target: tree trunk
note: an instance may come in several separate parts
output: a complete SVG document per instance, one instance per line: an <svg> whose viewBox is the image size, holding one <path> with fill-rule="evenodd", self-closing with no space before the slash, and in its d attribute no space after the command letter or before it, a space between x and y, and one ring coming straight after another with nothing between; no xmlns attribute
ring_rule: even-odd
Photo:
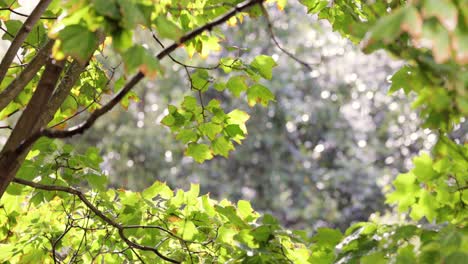
<svg viewBox="0 0 468 264"><path fill-rule="evenodd" d="M39 130L43 124L39 124L41 119L41 115L47 111L47 104L53 93L57 82L64 67L65 61L56 61L50 58L47 63L44 71L36 89L30 101L14 128L4 147L0 153L0 199L3 194L10 183L12 181L25 158L29 150L29 148L18 154L16 150L20 144L32 134Z"/></svg>

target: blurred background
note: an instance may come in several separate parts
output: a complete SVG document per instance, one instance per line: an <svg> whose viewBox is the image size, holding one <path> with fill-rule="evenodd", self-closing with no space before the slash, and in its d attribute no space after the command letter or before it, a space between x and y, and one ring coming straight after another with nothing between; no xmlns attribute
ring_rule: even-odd
<svg viewBox="0 0 468 264"><path fill-rule="evenodd" d="M209 192L212 198L236 201L240 199L250 200L256 210L275 214L287 227L312 229L319 226L347 227L350 222L366 220L372 212L385 210L383 192L397 173L409 169L411 157L435 143L437 137L419 128L417 114L411 110L409 100L402 94L388 96L389 77L403 64L380 52L371 56L362 54L356 46L334 33L328 24L306 14L302 7L294 5L281 13L273 7L269 10L275 33L282 46L304 61L313 63L311 71L290 58L279 50L269 38L266 21L260 19L256 21L247 20L235 27L224 26L225 43L220 43L223 47L236 46L241 48L241 58L248 60L259 54L271 54L279 66L274 69L273 80L265 84L274 91L277 100L266 108L259 107L249 108L243 100L210 89L204 96L207 103L211 98L221 99L227 112L238 107L249 113L251 117L247 124L249 133L246 140L228 158L218 157L201 165L183 155L183 147L160 122L169 103L178 105L185 95L191 94L184 69L168 59L164 60L165 76L154 81L148 81L136 90L141 102L131 104L127 112L121 108L98 122L94 129L78 139L80 147L95 146L101 148L105 161L102 167L110 177L113 186L141 190L156 180L165 181L172 187L187 189L191 182L200 182L203 194ZM174 57L188 64L204 66L216 64L221 57L232 55L224 49L213 57L188 59L183 52L175 53ZM156 52L161 49L147 33L142 32L138 40L148 44Z"/></svg>
<svg viewBox="0 0 468 264"><path fill-rule="evenodd" d="M250 200L257 211L274 214L288 228L312 229L324 226L346 228L351 222L367 220L373 212L384 212L389 209L384 202L384 193L389 190L391 182L396 175L411 168L411 158L435 144L438 136L420 128L417 113L411 109L411 99L399 92L392 95L387 95L391 75L403 64L384 53L365 55L354 45L333 32L329 24L305 13L305 9L294 2L285 10L269 9L275 33L281 45L302 60L311 63L311 69L307 69L280 51L270 39L266 21L248 19L234 27L221 27L226 39L221 46L238 46L241 58L248 60L259 54L273 55L279 66L274 69L272 81L265 83L275 94L277 100L266 108L259 107L249 108L244 100L210 89L204 96L207 102L212 98L221 99L226 112L234 108L241 108L252 116L247 124L249 133L246 140L228 158L218 157L201 165L183 155L183 145L172 136L167 128L160 124L168 104L178 105L184 96L191 93L184 69L167 58L162 61L166 74L154 81L146 81L135 90L141 100L137 103L132 103L128 109L119 108L111 112L84 135L70 140L82 151L91 146L99 147L105 160L101 167L109 177L112 187L142 190L156 180L167 182L171 187L187 189L193 181L201 184L202 193L210 193L211 198L236 201L240 199ZM188 64L205 66L217 64L220 58L233 54L223 50L207 58L188 58L183 51L174 53L174 57ZM142 32L136 40L146 43L155 53L161 49L148 32ZM108 55L102 62L109 69L118 65L118 59ZM465 121L465 128L459 127L453 136L461 138L467 130ZM121 74L121 69L117 67L116 74Z"/></svg>

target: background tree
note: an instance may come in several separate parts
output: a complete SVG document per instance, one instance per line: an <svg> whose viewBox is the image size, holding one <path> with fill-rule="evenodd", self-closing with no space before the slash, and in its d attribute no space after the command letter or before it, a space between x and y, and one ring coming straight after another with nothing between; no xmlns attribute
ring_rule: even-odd
<svg viewBox="0 0 468 264"><path fill-rule="evenodd" d="M422 261L456 262L464 259L467 240L465 233L466 213L467 149L460 140L452 140L449 133L466 117L467 106L466 50L462 42L466 32L466 3L462 1L424 1L405 4L398 1L364 3L360 1L303 1L308 11L330 21L334 30L362 45L366 53L382 48L409 62L392 77L391 92L403 88L406 93L414 91L417 95L414 105L419 107L423 127L433 130L439 138L431 156L424 154L414 160L415 168L408 173L398 176L394 183L396 190L387 196L387 202L396 204L416 222L424 218L434 225L414 225L411 221L385 225L385 219L350 226L343 237L340 231L326 228L318 230L311 239L303 232L284 231L272 216L255 213L248 202L241 199L236 206L225 200L217 203L206 195L199 197L199 185L192 185L189 191L174 191L159 181L140 193L106 188L107 177L101 172L99 150L75 151L72 146L52 139L67 138L88 131L96 121L120 103L125 109L136 95L132 90L145 78L158 78L164 71L159 61L168 56L187 76L190 92L177 105L170 105L160 120L181 143L185 154L199 162L227 155L247 136L246 121L251 117L238 107L230 110L225 94L245 99L250 107L267 104L275 99L267 84L277 63L274 58L259 54L248 57L243 48L225 46L226 52L211 66L187 65L170 54L183 45L188 55L205 57L221 48L219 41L224 35L216 27L226 22L233 25L247 17L264 17L267 34L281 51L307 68L312 67L279 44L263 1L231 2L223 1L162 3L157 5L150 1L96 1L39 1L30 15L19 13L17 1L1 1L1 17L5 25L3 37L12 41L0 64L1 116L11 122L19 116L0 154L0 190L2 194L2 259L12 262L111 261L170 262L291 262L296 263L348 261L373 262L391 260L413 262L416 258ZM361 153L346 146L330 146L326 138L312 138L309 153L321 153L315 167L337 168L336 157ZM288 120L288 114L278 107L271 116L285 121L287 133L306 133L308 125ZM287 156L300 150L300 142L288 139L286 151L271 159L296 160ZM154 31L152 38L161 46L155 57L146 39L137 36ZM367 143L366 133L356 129L357 146ZM12 12L27 17L24 22L8 19ZM254 174L265 175L268 167L255 165ZM337 101L346 107L349 94L344 93L342 98L335 94ZM143 89L141 108L145 110L147 89ZM263 199L266 186L257 185L256 190ZM269 142L259 142L255 148L266 150ZM296 183L286 180L284 184L294 190ZM347 84L360 79L350 76ZM91 112L88 117L79 117L87 110ZM136 165L133 159L127 161L127 166ZM284 1L275 3L284 10ZM347 127L355 129L357 124L348 123Z"/></svg>

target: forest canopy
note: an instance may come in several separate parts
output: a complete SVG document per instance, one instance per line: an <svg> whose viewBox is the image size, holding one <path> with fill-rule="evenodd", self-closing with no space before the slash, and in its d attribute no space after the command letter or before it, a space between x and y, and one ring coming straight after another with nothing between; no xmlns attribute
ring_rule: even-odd
<svg viewBox="0 0 468 264"><path fill-rule="evenodd" d="M182 1L178 0L46 0L32 1L0 0L0 33L5 44L0 63L0 262L5 263L464 263L468 255L468 153L466 121L468 110L468 0L417 0L353 1L219 0ZM376 88L372 91L355 73L341 76L336 57L355 50L376 56L386 64L366 74ZM326 27L340 35L330 35L331 41L315 38L316 43L301 42L306 36L325 34ZM201 175L186 188L177 188L184 174ZM381 191L375 179L391 178L391 188ZM419 145L417 129L432 139L431 144ZM410 107L414 117L388 113L387 109L403 112ZM355 124L342 117L353 115L352 109L363 110L354 116ZM283 37L294 35L297 39L284 45ZM122 119L135 115L135 127ZM409 128L413 141L406 143L404 135ZM148 122L164 128L165 134L157 132ZM316 30L306 26L305 21L314 21ZM296 119L290 118L294 110L303 113ZM387 106L384 98L399 98ZM126 158L125 162L111 160L116 156ZM370 144L374 153L361 150ZM370 120L364 119L364 104ZM381 93L385 81L390 88ZM222 199L223 191L233 196ZM370 123L374 129L361 129ZM401 156L388 156L392 150ZM222 176L223 167L231 171Z"/></svg>

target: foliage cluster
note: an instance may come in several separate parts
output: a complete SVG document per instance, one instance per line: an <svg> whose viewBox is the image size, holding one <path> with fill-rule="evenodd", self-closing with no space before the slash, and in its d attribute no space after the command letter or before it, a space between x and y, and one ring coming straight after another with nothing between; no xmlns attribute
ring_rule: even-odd
<svg viewBox="0 0 468 264"><path fill-rule="evenodd" d="M305 232L284 230L273 217L256 213L247 201L241 201L235 206L227 201L216 202L207 195L199 196L199 185L193 185L189 191L172 191L166 184L157 182L140 193L106 188L107 177L99 169L100 159L97 149L90 149L84 154L76 153L72 146L51 139L69 137L86 132L96 121L120 103L126 108L135 95L131 90L144 78L157 78L164 74L159 62L183 45L190 56L205 56L221 48L219 42L224 35L215 27L227 22L233 25L250 17L269 16L263 1L182 1L82 0L59 1L41 0L24 22L8 19L18 6L17 1L0 0L0 17L6 28L2 37L12 41L0 64L0 118L11 120L17 112L21 114L0 154L0 189L2 196L0 259L8 263L55 262L161 262L332 263L415 263L463 263L468 253L467 215L468 147L463 143L452 141L446 134L468 113L468 74L466 70L468 2L464 0L386 1L301 1L309 12L329 21L337 32L362 45L367 53L383 48L408 62L393 78L393 91L400 89L418 94L414 106L419 108L425 126L439 133L439 140L431 156L424 154L414 160L415 168L394 180L395 191L387 196L388 203L396 203L402 212L409 212L411 220L390 224L366 222L353 225L343 234L337 230L321 228L310 239ZM219 155L226 156L247 134L245 124L249 115L239 110L225 111L217 99L204 104L203 95L209 89L228 91L235 97L245 93L248 105L265 105L275 97L260 79L270 80L275 62L270 56L260 55L248 61L233 57L222 58L218 65L227 74L224 81L214 80L205 69L198 69L188 77L195 96L186 96L180 107L170 106L162 122L186 145L186 154L200 163ZM144 44L133 42L136 27L156 31L153 36L174 41L154 56ZM109 50L116 52L124 65L125 75L113 81L111 71L106 72L98 58ZM86 110L92 112L81 124L65 129L70 120ZM276 1L277 6L283 10L286 1ZM108 101L104 94L114 94ZM21 57L14 61L19 50Z"/></svg>

